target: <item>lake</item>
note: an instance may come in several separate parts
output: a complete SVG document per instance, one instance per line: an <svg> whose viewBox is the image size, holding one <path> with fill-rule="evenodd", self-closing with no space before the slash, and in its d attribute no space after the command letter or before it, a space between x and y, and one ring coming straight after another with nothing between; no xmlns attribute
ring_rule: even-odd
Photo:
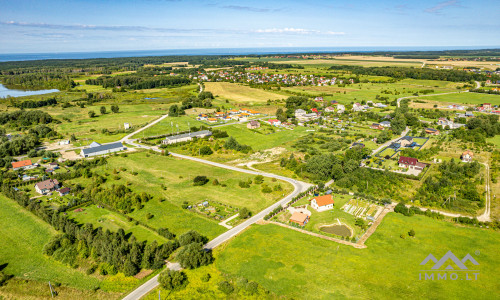
<svg viewBox="0 0 500 300"><path fill-rule="evenodd" d="M32 90L10 89L1 84L0 85L0 98L5 98L8 96L14 97L18 97L34 95L46 94L50 93L59 92L59 90L57 89L43 90Z"/></svg>

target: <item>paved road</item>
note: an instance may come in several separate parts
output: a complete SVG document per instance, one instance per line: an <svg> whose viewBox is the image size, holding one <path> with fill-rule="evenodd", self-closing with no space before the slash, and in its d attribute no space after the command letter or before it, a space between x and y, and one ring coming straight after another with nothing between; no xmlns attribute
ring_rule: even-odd
<svg viewBox="0 0 500 300"><path fill-rule="evenodd" d="M168 114L166 114L157 119L143 127L124 137L119 141L122 142L126 142L133 136L156 124L161 121L167 117L168 117Z"/></svg>
<svg viewBox="0 0 500 300"><path fill-rule="evenodd" d="M286 177L268 173L249 170L231 166L198 158L175 153L170 153L172 156L227 169L234 171L255 175L262 175L266 177L274 178L288 182L292 184L294 188L293 192L277 202L251 217L244 222L223 233L207 243L204 247L206 249L212 249L220 245L243 231L248 227L264 217L266 215L277 207L285 204L292 200L292 198L305 191L313 185ZM134 300L142 298L144 296L159 285L157 275L133 291L123 299L126 300ZM157 147L151 147L137 144L134 140L125 140L126 143L139 147L153 150L161 153L161 150Z"/></svg>

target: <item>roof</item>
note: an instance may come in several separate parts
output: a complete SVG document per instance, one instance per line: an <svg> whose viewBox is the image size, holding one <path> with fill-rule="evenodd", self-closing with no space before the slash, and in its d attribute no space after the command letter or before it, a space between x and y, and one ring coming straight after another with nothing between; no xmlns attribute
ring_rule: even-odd
<svg viewBox="0 0 500 300"><path fill-rule="evenodd" d="M413 138L409 136L406 136L402 138L399 140L403 140L412 141L413 139Z"/></svg>
<svg viewBox="0 0 500 300"><path fill-rule="evenodd" d="M383 121L379 124L384 125L389 125L392 123L388 121Z"/></svg>
<svg viewBox="0 0 500 300"><path fill-rule="evenodd" d="M463 152L462 156L468 155L472 157L474 154L472 151L469 150L465 150L467 151Z"/></svg>
<svg viewBox="0 0 500 300"><path fill-rule="evenodd" d="M426 164L425 163L417 162L416 164L416 168L417 167L423 168L422 169L426 167Z"/></svg>
<svg viewBox="0 0 500 300"><path fill-rule="evenodd" d="M204 130L200 131L188 133L165 137L165 140L175 140L188 137L200 137L210 135L212 134L212 132L208 130Z"/></svg>
<svg viewBox="0 0 500 300"><path fill-rule="evenodd" d="M84 149L82 149L82 153L85 155L86 155L99 152L104 151L110 150L118 148L123 148L123 144L120 142L114 142L116 143L112 143L106 144Z"/></svg>
<svg viewBox="0 0 500 300"><path fill-rule="evenodd" d="M22 160L24 161L12 162L12 167L15 168L19 168L32 165L32 164L31 160Z"/></svg>
<svg viewBox="0 0 500 300"><path fill-rule="evenodd" d="M425 128L426 131L437 132L438 130L437 129L429 128Z"/></svg>
<svg viewBox="0 0 500 300"><path fill-rule="evenodd" d="M293 221L299 223L304 223L307 219L308 217L309 216L300 212L295 212L295 214L294 212L290 218L290 221Z"/></svg>
<svg viewBox="0 0 500 300"><path fill-rule="evenodd" d="M57 179L47 179L49 180L42 181L35 184L40 190L48 189L52 189L57 185L59 185L59 181L58 183Z"/></svg>
<svg viewBox="0 0 500 300"><path fill-rule="evenodd" d="M316 200L316 202L319 207L328 205L330 204L334 204L334 201L332 195L322 195L324 196L319 196L314 198L313 200Z"/></svg>
<svg viewBox="0 0 500 300"><path fill-rule="evenodd" d="M278 122L280 121L276 119L275 119L270 119L267 121L271 123Z"/></svg>
<svg viewBox="0 0 500 300"><path fill-rule="evenodd" d="M94 141L95 142L93 142L88 146L91 147L97 147L102 145L98 143Z"/></svg>
<svg viewBox="0 0 500 300"><path fill-rule="evenodd" d="M417 164L418 160L419 159L409 157L401 156L399 159L398 163L409 165L411 165L415 166Z"/></svg>
<svg viewBox="0 0 500 300"><path fill-rule="evenodd" d="M62 188L57 191L62 194L70 192L70 188L66 187Z"/></svg>
<svg viewBox="0 0 500 300"><path fill-rule="evenodd" d="M253 120L249 122L251 126L252 125L253 126L261 124L257 121L255 120Z"/></svg>

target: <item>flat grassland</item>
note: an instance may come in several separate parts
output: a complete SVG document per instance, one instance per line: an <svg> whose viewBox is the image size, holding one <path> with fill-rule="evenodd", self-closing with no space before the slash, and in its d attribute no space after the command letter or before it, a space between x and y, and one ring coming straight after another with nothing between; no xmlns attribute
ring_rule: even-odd
<svg viewBox="0 0 500 300"><path fill-rule="evenodd" d="M222 272L242 276L255 281L276 294L294 298L323 299L341 298L372 299L439 299L462 298L489 299L500 290L497 274L499 266L497 246L500 242L500 234L490 230L462 227L443 221L438 221L422 216L407 217L394 213L390 213L366 243L367 249L359 249L310 236L274 225L255 225L220 248L216 250L216 265ZM469 253L478 261L479 266L467 265L470 270L480 270L477 281L455 280L419 280L419 270L430 269L431 265L422 266L418 265L431 253L438 259L450 250L460 259ZM410 238L407 233L411 228L417 232L415 238ZM400 235L407 236L403 240Z"/></svg>
<svg viewBox="0 0 500 300"><path fill-rule="evenodd" d="M185 200L191 205L206 201L214 201L238 208L247 207L253 214L270 205L292 190L292 186L285 182L274 182L266 178L263 182L272 187L278 184L282 185L283 191L277 191L267 194L261 192L261 186L253 183L250 188L239 188L239 182L254 179L252 175L232 171L186 160L149 154L145 152L131 153L128 157L114 156L109 159L107 165L94 169L101 174L109 174L105 186L130 183L136 193L146 192L154 196L142 209L132 212L130 216L154 228L166 227L176 234L181 234L192 229L196 230L210 238L217 236L226 230L218 222L180 207ZM193 186L193 178L199 175L207 176L211 181L203 186ZM101 226L98 220L100 216L97 214L86 222L93 220L94 225ZM90 179L78 178L71 182L75 183L79 182L85 185ZM111 174L113 169L120 170L121 167L127 171L119 171L117 179ZM215 178L226 187L211 184ZM146 216L150 212L154 217L148 220ZM121 227L127 231L129 225ZM151 236L147 239L156 238ZM132 174L137 171L137 175ZM162 189L162 184L166 189Z"/></svg>
<svg viewBox="0 0 500 300"><path fill-rule="evenodd" d="M42 248L57 232L52 227L36 217L28 211L24 209L12 200L0 195L0 239L1 243L0 252L0 264L7 264L3 271L21 278L43 281L58 282L71 287L83 289L91 289L99 285L99 279L84 274L84 273L62 264L43 255Z"/></svg>
<svg viewBox="0 0 500 300"><path fill-rule="evenodd" d="M205 91L212 92L213 95L232 101L249 105L265 102L268 100L284 99L288 97L283 95L243 85L226 82L205 82Z"/></svg>
<svg viewBox="0 0 500 300"><path fill-rule="evenodd" d="M441 102L441 104L450 104L454 103L465 104L469 104L476 105L484 103L490 103L494 104L496 103L500 103L500 96L498 95L479 93L458 93L454 94L450 94L433 96L427 96L419 98L421 100L433 102Z"/></svg>
<svg viewBox="0 0 500 300"><path fill-rule="evenodd" d="M186 116L181 116L177 117L168 117L162 120L153 126L152 126L133 136L133 138L149 137L175 133L185 131L192 127L198 127L202 125L206 125L205 123L198 121L192 117ZM165 114L166 112L162 112Z"/></svg>

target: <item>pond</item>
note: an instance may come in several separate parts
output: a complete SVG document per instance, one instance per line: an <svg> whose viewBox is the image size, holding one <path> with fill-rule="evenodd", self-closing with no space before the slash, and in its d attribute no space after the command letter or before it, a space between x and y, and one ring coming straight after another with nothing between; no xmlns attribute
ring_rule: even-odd
<svg viewBox="0 0 500 300"><path fill-rule="evenodd" d="M321 232L322 231L331 234L332 234L340 236L346 236L351 237L352 235L351 229L347 226L345 225L331 224L333 225L328 225L322 226L319 228Z"/></svg>
<svg viewBox="0 0 500 300"><path fill-rule="evenodd" d="M32 90L14 89L10 89L1 84L0 85L0 98L5 98L8 96L14 97L18 97L36 95L58 92L60 91L58 89L42 90Z"/></svg>

